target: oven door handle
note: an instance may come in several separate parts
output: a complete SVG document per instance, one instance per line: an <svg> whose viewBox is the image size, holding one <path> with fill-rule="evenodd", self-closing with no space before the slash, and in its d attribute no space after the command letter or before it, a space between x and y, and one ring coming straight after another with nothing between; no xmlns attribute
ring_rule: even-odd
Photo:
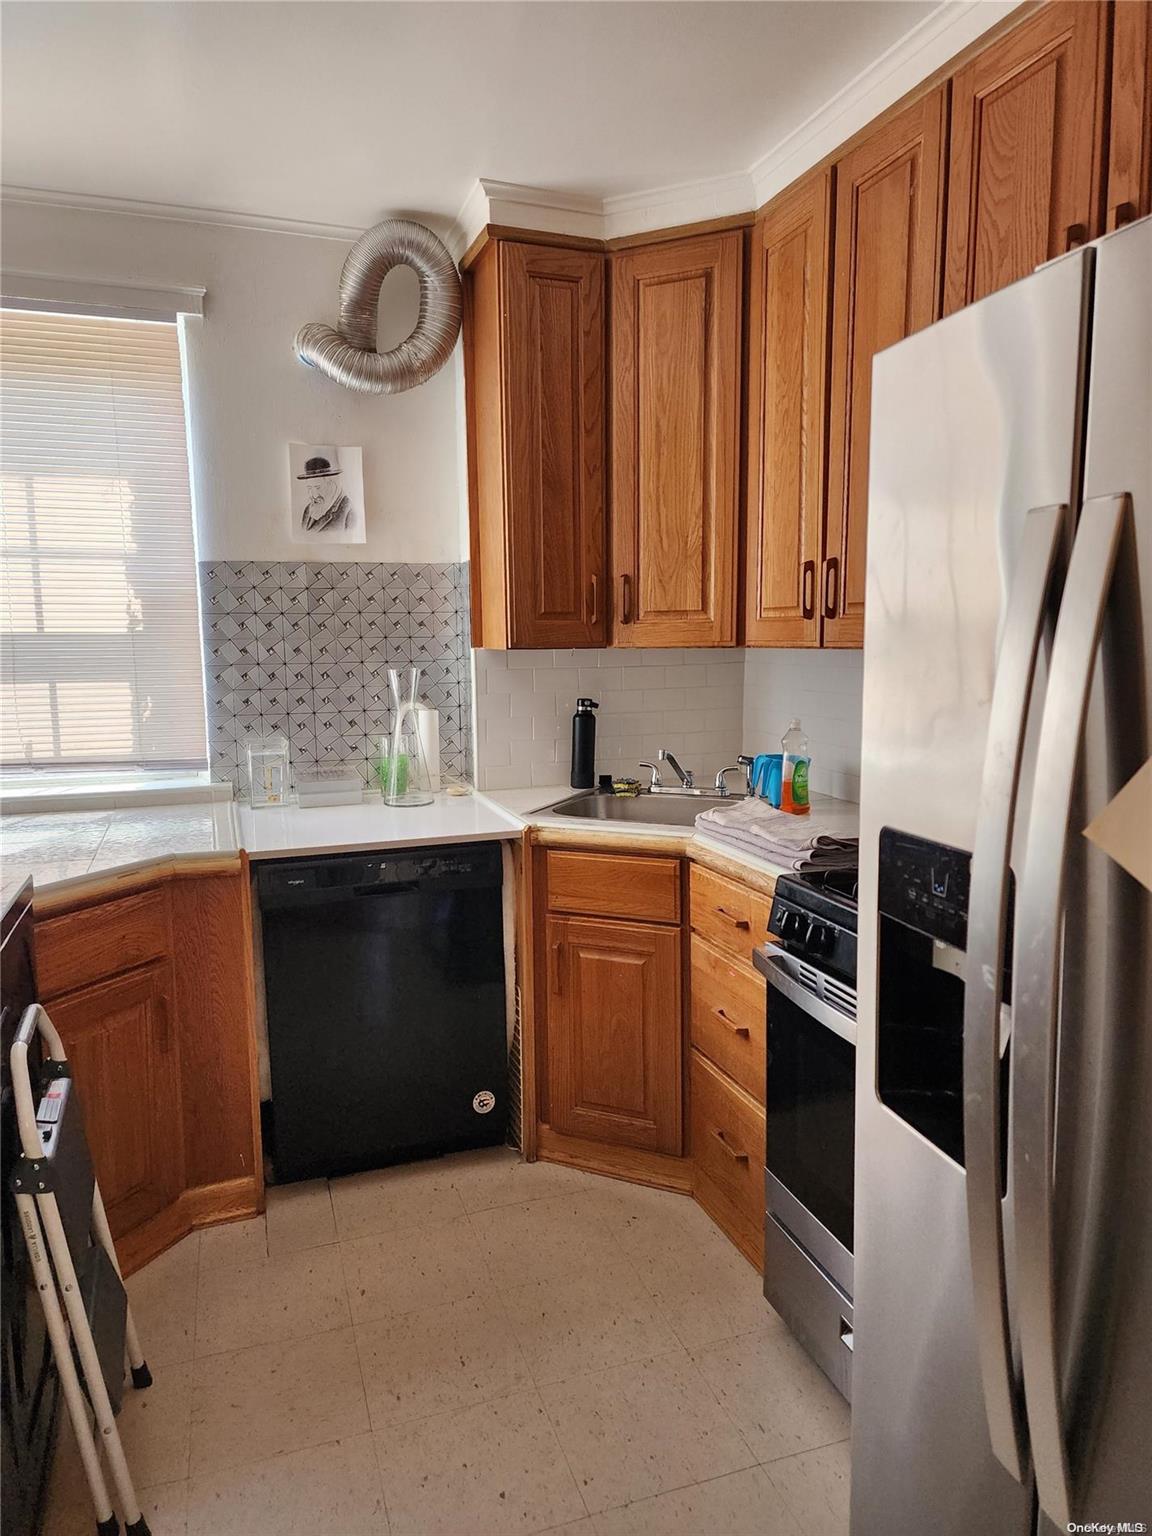
<svg viewBox="0 0 1152 1536"><path fill-rule="evenodd" d="M768 984L805 1013L854 1046L856 1042L856 1024L851 1018L809 990L796 980L789 967L788 952L768 943L756 949L753 957L756 968L766 977Z"/></svg>

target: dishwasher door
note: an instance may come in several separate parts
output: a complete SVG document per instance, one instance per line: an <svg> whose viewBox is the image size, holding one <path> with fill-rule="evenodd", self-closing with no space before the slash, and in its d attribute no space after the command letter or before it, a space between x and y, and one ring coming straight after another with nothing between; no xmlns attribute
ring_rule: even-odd
<svg viewBox="0 0 1152 1536"><path fill-rule="evenodd" d="M278 1182L338 1174L504 1141L508 1124L507 1061L500 847L484 845L274 862L259 867L256 878L261 913L272 1097L272 1160Z"/></svg>

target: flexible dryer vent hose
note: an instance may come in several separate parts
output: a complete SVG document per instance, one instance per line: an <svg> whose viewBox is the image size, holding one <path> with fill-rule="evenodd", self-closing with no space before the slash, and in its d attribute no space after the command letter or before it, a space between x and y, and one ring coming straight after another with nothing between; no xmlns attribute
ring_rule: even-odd
<svg viewBox="0 0 1152 1536"><path fill-rule="evenodd" d="M460 330L462 309L461 283L456 266L446 247L431 230L413 221L397 219L385 221L366 231L350 249L340 276L339 329L318 323L305 324L296 335L295 346L298 358L349 389L364 393L391 394L410 389L429 380L449 358ZM397 265L410 265L418 274L420 289L419 315L415 327L405 341L382 355L376 351L377 321L380 287L386 275Z"/></svg>

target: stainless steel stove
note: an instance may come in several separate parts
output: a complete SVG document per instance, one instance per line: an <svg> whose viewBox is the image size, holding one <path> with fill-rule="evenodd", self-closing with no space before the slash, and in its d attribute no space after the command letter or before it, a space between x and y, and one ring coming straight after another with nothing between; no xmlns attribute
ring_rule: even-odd
<svg viewBox="0 0 1152 1536"><path fill-rule="evenodd" d="M779 878L768 923L769 941L756 951L754 962L767 979L766 1202L764 1294L844 1396L850 1397L853 1332L853 1224L856 997L856 870L835 868Z"/></svg>

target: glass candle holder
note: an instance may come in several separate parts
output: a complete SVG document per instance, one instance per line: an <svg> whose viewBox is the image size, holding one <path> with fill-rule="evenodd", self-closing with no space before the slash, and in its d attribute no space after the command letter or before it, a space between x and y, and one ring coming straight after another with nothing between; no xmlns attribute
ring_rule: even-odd
<svg viewBox="0 0 1152 1536"><path fill-rule="evenodd" d="M247 753L251 806L256 807L285 804L289 797L289 743L283 735L274 736L254 738L247 743Z"/></svg>

